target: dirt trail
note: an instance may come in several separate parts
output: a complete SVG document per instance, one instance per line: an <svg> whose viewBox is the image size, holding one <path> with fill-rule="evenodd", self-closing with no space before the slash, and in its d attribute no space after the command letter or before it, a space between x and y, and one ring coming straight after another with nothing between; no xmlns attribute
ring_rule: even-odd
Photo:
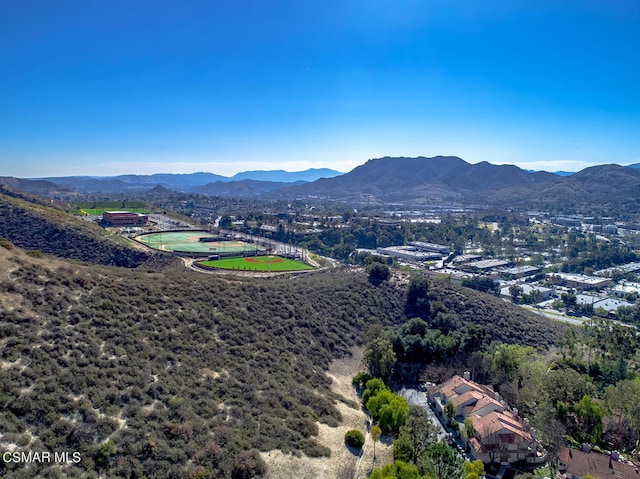
<svg viewBox="0 0 640 479"><path fill-rule="evenodd" d="M273 451L261 454L269 467L268 479L337 479L366 478L372 470L373 462L373 444L368 433L369 418L360 406L360 401L351 383L352 378L361 368L362 348L352 349L352 356L331 363L327 376L332 379L331 390L357 405L357 410L344 402L338 402L336 406L343 418L339 426L335 427L319 424L319 432L317 440L320 444L331 449L331 456L327 458L318 458L298 457L278 451ZM344 435L349 429L357 429L367 436L367 440L361 454L354 453L345 446ZM391 441L383 436L376 445L376 467L392 461Z"/></svg>

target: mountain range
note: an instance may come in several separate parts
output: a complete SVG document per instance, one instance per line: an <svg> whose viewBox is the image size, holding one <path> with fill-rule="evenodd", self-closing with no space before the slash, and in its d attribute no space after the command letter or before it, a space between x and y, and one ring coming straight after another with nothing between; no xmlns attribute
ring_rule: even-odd
<svg viewBox="0 0 640 479"><path fill-rule="evenodd" d="M496 165L486 162L471 164L456 156L439 156L431 158L388 157L373 159L345 174L326 169L290 173L283 171L259 171L239 173L233 177L226 177L210 173L138 175L126 175L111 177L67 177L34 179L0 178L0 183L32 193L53 197L71 197L78 194L95 192L114 193L168 193L175 191L217 196L242 197L260 197L266 199L291 199L321 198L349 202L364 202L383 205L388 204L530 208L588 210L594 208L605 210L637 210L640 205L640 164L622 166L613 164L593 166L576 173L565 175L540 171L527 171L513 165Z"/></svg>
<svg viewBox="0 0 640 479"><path fill-rule="evenodd" d="M443 206L511 207L524 209L539 208L561 210L590 210L597 207L603 210L628 210L637 211L640 204L640 169L611 164L594 166L568 176L561 176L543 171L529 172L512 165L495 165L485 162L470 164L457 157L439 156L431 158L394 158L388 157L370 160L366 163L343 175L329 179L320 179L314 182L272 191L269 197L289 198L320 197L352 202L366 201L370 203Z"/></svg>
<svg viewBox="0 0 640 479"><path fill-rule="evenodd" d="M141 193L160 187L175 191L224 196L256 196L275 189L314 181L320 178L328 178L343 174L338 171L326 168L312 169L296 172L289 172L282 170L273 170L269 171L259 170L241 172L231 177L203 172L187 174L170 174L162 173L150 175L123 175L106 177L82 176L27 178L0 177L0 183L8 186L35 194L50 196L68 196L74 193Z"/></svg>

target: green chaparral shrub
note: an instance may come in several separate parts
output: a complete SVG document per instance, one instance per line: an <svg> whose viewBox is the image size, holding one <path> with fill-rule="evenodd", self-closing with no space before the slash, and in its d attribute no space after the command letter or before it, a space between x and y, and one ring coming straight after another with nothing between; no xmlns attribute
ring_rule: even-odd
<svg viewBox="0 0 640 479"><path fill-rule="evenodd" d="M364 444L365 440L364 436L360 431L356 430L349 430L345 435L345 442L348 446L356 448L361 448Z"/></svg>

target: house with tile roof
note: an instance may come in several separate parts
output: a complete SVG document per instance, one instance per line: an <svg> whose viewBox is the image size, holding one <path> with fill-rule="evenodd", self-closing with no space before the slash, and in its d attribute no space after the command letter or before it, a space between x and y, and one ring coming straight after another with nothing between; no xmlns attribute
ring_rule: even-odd
<svg viewBox="0 0 640 479"><path fill-rule="evenodd" d="M588 475L592 477L605 478L618 478L627 479L632 478L636 479L640 477L640 464L629 461L621 457L619 453L615 451L608 455L590 451L589 447L585 445L582 451L565 447L560 449L556 479L581 479Z"/></svg>
<svg viewBox="0 0 640 479"><path fill-rule="evenodd" d="M445 417L445 406L448 401L455 407L455 416L452 420L458 422L458 428L461 432L461 438L467 445L473 457L487 463L496 462L506 464L522 463L533 464L543 464L546 459L546 453L536 440L535 432L523 418L519 417L517 409L510 410L498 394L489 386L479 384L471 381L469 373L465 372L463 377L455 376L443 383L428 390L429 400L436 412L443 418ZM473 424L474 434L468 438L463 427L465 418L470 418Z"/></svg>

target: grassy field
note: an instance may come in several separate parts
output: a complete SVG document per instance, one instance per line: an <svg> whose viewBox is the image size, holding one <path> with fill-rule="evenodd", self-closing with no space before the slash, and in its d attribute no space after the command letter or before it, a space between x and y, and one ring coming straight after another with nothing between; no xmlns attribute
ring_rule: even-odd
<svg viewBox="0 0 640 479"><path fill-rule="evenodd" d="M292 260L276 256L256 256L244 258L231 258L211 261L207 261L199 263L205 266L229 270L262 271L267 272L271 271L275 272L280 271L297 271L314 269L311 266L299 260Z"/></svg>
<svg viewBox="0 0 640 479"><path fill-rule="evenodd" d="M149 207L144 202L136 201L129 201L127 202L117 201L111 202L87 202L73 203L73 205L81 215L100 215L106 211L125 211L143 214L149 214L150 212Z"/></svg>
<svg viewBox="0 0 640 479"><path fill-rule="evenodd" d="M174 231L172 232L154 233L138 236L136 240L150 247L164 251L178 251L192 253L197 253L205 255L223 253L236 253L243 254L246 250L249 254L263 248L255 244L246 243L238 240L228 241L202 242L198 240L202 237L207 237L211 235L205 231Z"/></svg>

